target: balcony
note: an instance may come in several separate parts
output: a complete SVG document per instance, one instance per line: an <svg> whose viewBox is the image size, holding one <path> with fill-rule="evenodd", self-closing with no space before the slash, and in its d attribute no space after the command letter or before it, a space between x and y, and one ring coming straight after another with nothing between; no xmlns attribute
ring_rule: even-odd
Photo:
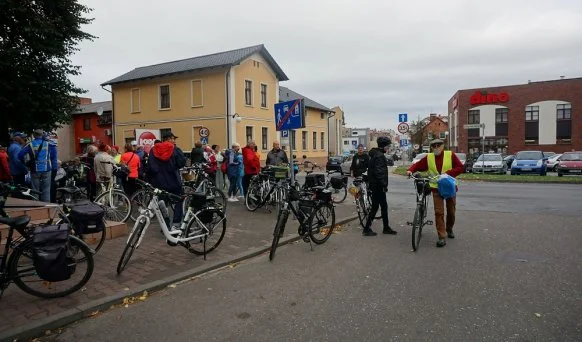
<svg viewBox="0 0 582 342"><path fill-rule="evenodd" d="M112 123L112 115L109 111L108 113L103 113L103 115L99 116L97 120L97 122L98 126L111 125Z"/></svg>

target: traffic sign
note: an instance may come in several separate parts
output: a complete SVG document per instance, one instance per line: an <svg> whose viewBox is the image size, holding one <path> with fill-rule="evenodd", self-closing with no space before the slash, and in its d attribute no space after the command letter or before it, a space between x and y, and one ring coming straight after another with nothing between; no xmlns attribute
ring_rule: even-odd
<svg viewBox="0 0 582 342"><path fill-rule="evenodd" d="M304 115L305 111L304 106L304 99L298 99L296 100L288 101L275 104L274 106L276 129L278 131L293 129L304 128Z"/></svg>
<svg viewBox="0 0 582 342"><path fill-rule="evenodd" d="M409 121L407 119L407 113L402 113L398 114L399 118L399 122L405 122Z"/></svg>
<svg viewBox="0 0 582 342"><path fill-rule="evenodd" d="M404 134L408 133L409 129L409 125L405 122L401 122L400 124L399 122L397 129L399 133Z"/></svg>
<svg viewBox="0 0 582 342"><path fill-rule="evenodd" d="M417 150L421 147L417 144L414 144L413 147L416 151Z"/></svg>
<svg viewBox="0 0 582 342"><path fill-rule="evenodd" d="M284 138L289 138L289 130L285 130L281 131L281 137Z"/></svg>
<svg viewBox="0 0 582 342"><path fill-rule="evenodd" d="M199 135L202 137L208 137L210 133L209 129L205 127L201 127L199 131Z"/></svg>
<svg viewBox="0 0 582 342"><path fill-rule="evenodd" d="M470 129L481 128L482 126L482 124L465 124L463 127L466 129Z"/></svg>
<svg viewBox="0 0 582 342"><path fill-rule="evenodd" d="M400 142L400 147L404 147L408 146L408 140L406 139L401 139Z"/></svg>
<svg viewBox="0 0 582 342"><path fill-rule="evenodd" d="M208 144L208 137L201 137L200 140L201 143L204 144Z"/></svg>

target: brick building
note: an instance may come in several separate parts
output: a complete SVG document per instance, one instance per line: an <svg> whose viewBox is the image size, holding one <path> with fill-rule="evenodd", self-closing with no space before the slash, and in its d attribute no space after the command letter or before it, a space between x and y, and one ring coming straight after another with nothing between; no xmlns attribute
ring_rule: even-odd
<svg viewBox="0 0 582 342"><path fill-rule="evenodd" d="M582 78L574 78L535 82L525 84L460 90L455 93L448 102L451 144L455 151L467 153L481 152L484 126L485 152L514 153L521 150L539 150L560 153L573 150L582 150L582 114L576 110L582 108ZM468 123L482 128L463 128Z"/></svg>

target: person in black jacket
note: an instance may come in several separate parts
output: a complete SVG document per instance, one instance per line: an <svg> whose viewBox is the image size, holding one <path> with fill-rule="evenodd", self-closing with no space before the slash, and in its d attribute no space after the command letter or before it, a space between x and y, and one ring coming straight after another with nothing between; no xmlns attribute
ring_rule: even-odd
<svg viewBox="0 0 582 342"><path fill-rule="evenodd" d="M389 225L388 220L388 210L387 206L386 195L388 184L388 167L385 155L386 151L391 143L389 137L378 137L377 142L378 148L372 148L369 153L370 159L368 166L369 187L372 192L372 205L363 233L364 236L373 236L377 235L371 228L372 221L373 221L379 207L381 207L381 211L383 224L383 234L397 234Z"/></svg>
<svg viewBox="0 0 582 342"><path fill-rule="evenodd" d="M361 143L358 147L358 152L354 155L350 169L353 177L359 177L366 171L367 171L370 158L369 155L364 152L364 147Z"/></svg>

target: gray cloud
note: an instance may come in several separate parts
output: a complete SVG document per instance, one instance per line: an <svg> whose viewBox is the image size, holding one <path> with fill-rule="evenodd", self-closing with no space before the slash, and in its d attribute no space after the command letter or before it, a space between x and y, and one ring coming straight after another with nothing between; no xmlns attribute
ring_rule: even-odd
<svg viewBox="0 0 582 342"><path fill-rule="evenodd" d="M89 91L88 96L98 100L109 100L109 94L98 87L100 83L140 66L185 58L263 43L291 79L281 84L328 106L341 105L351 126L395 128L397 113L406 112L413 118L433 112L446 113L448 99L459 89L523 83L532 80L556 79L561 75L572 77L582 76L582 45L578 42L582 34L582 4L578 1L489 1L485 3L470 1L412 1L395 3L384 1L296 1L290 2L250 0L244 1L189 1L168 0L161 2L89 0L81 2L92 8L95 21L84 29L100 38L93 42L84 42L73 61L82 66L82 75L73 80Z"/></svg>

